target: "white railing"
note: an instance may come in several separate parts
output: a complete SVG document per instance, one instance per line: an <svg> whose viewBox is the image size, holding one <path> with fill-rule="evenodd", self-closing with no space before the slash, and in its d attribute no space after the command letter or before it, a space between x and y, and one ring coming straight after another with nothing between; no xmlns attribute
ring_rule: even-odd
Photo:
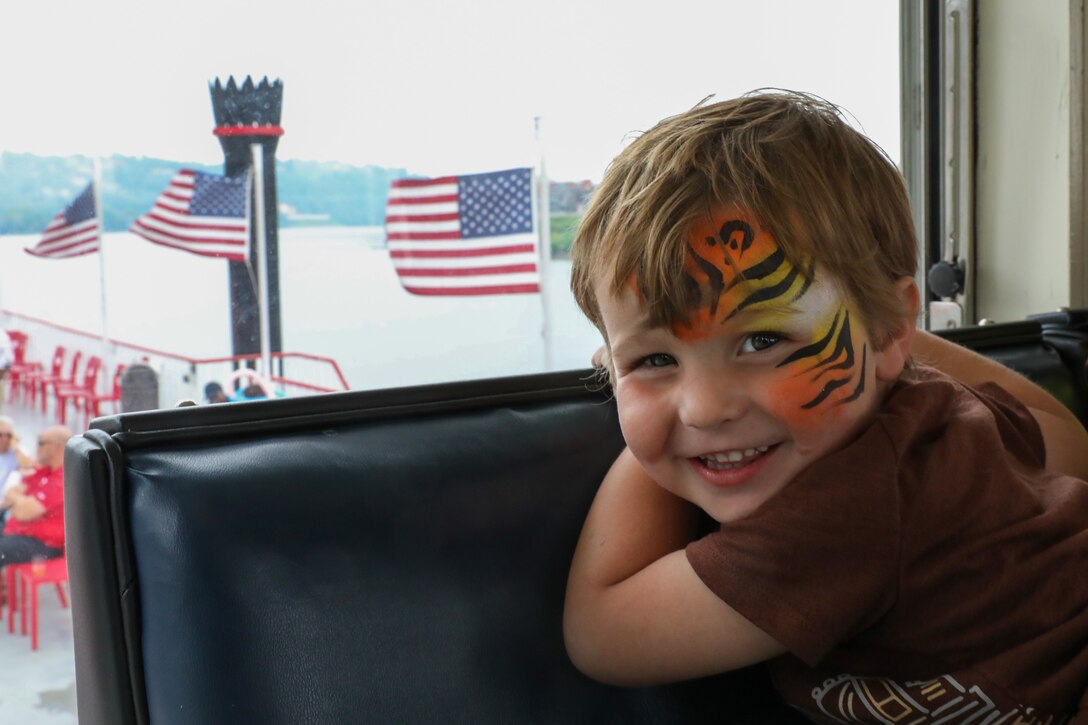
<svg viewBox="0 0 1088 725"><path fill-rule="evenodd" d="M68 353L62 373L68 375L72 350L82 350L84 361L94 354L103 359L103 371L99 378L99 392L104 393L112 386L113 374L118 364L131 365L138 363L147 365L156 373L158 385L158 407L172 407L182 400L203 401L204 386L211 381L219 382L230 395L234 385L244 389L249 374L236 372L243 368L252 369L265 385L272 388L268 392L275 396L295 396L348 390L349 386L336 361L330 358L294 352L271 353L270 371L263 370L259 354L200 359L112 339L103 340L100 336L8 310L0 310L0 328L25 332L28 336L26 360L39 362L48 369L57 346L64 346Z"/></svg>

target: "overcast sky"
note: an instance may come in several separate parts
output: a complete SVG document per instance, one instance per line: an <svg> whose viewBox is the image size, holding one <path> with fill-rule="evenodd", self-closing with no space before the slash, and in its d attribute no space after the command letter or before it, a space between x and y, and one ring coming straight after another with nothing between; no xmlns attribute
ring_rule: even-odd
<svg viewBox="0 0 1088 725"><path fill-rule="evenodd" d="M137 155L206 163L222 162L209 102L208 81L229 75L280 78L284 83L283 136L278 157L403 167L420 174L465 173L535 163L534 117L541 116L548 173L554 179L596 179L630 134L689 107L711 93L725 99L764 85L816 92L852 112L861 127L895 158L899 159L898 0L621 0L466 0L266 1L188 0L184 3L91 0L3 3L0 18L0 149L52 155Z"/></svg>

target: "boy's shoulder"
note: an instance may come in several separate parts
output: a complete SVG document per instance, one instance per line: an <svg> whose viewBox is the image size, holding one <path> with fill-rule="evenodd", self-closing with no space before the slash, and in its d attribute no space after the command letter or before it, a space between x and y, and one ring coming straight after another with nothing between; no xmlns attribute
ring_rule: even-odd
<svg viewBox="0 0 1088 725"><path fill-rule="evenodd" d="M874 423L882 428L901 455L910 454L912 458L921 454L936 455L942 452L959 457L972 455L972 449L964 447L970 442L974 446L986 441L999 445L1025 463L1041 467L1045 460L1045 446L1039 425L1026 406L997 383L989 382L972 387L933 367L918 365L902 377L890 391L877 413ZM973 451L979 453L988 449L982 448Z"/></svg>

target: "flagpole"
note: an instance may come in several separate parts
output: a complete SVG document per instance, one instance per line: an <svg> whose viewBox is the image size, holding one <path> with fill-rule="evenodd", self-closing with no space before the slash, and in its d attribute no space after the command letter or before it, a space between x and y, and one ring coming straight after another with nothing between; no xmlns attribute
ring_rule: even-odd
<svg viewBox="0 0 1088 725"><path fill-rule="evenodd" d="M272 375L271 358L271 341L268 293L268 260L266 256L266 243L263 164L263 146L259 143L250 144L252 163L253 204L251 218L254 225L255 249L258 283L256 293L258 305L262 375L269 381Z"/></svg>
<svg viewBox="0 0 1088 725"><path fill-rule="evenodd" d="M545 163L541 116L534 116L535 135L538 153L538 191L537 195L539 263L541 316L541 334L544 351L544 368L546 372L554 369L554 365L548 309L548 279L551 261L550 206L550 188Z"/></svg>
<svg viewBox="0 0 1088 725"><path fill-rule="evenodd" d="M101 184L102 178L101 159L97 155L92 159L93 169L92 175L93 191L93 200L96 219L98 239L98 254L100 285L100 303L101 313L102 371L100 388L103 392L107 392L111 381L108 371L112 365L109 340L106 289L104 230L104 214L101 202Z"/></svg>

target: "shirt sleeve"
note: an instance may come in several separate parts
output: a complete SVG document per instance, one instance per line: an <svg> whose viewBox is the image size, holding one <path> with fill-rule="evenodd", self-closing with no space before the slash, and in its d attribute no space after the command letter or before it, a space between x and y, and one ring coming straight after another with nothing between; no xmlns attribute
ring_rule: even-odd
<svg viewBox="0 0 1088 725"><path fill-rule="evenodd" d="M687 557L700 578L720 598L810 666L814 666L839 643L866 629L891 607L897 597L900 535L896 453L883 427L875 424L847 447L812 464L779 493L746 518L732 523L686 547Z"/></svg>
<svg viewBox="0 0 1088 725"><path fill-rule="evenodd" d="M979 398L992 412L1000 436L1008 451L1023 462L1039 467L1045 466L1045 444L1039 424L1024 404L996 383L986 382L976 387Z"/></svg>
<svg viewBox="0 0 1088 725"><path fill-rule="evenodd" d="M22 483L22 475L18 469L15 469L8 474L3 483L2 488L0 488L0 493L5 493L10 489L19 484Z"/></svg>

